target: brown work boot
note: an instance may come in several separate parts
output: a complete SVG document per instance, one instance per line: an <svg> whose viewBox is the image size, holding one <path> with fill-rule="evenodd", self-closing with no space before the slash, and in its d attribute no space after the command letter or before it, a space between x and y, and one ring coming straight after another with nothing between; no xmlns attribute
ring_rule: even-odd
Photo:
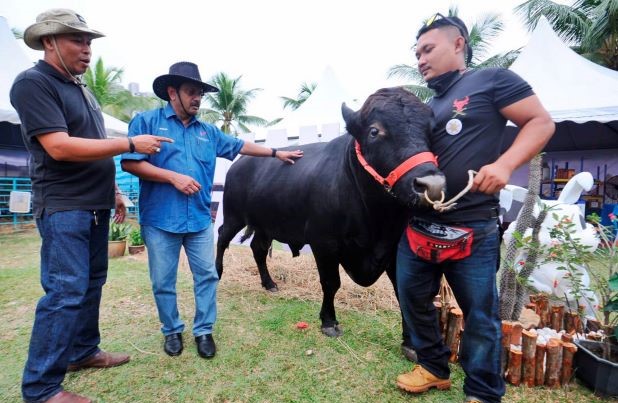
<svg viewBox="0 0 618 403"><path fill-rule="evenodd" d="M442 379L435 376L420 365L416 365L412 371L402 374L397 377L397 385L399 388L412 393L422 393L428 391L430 388L435 387L440 390L450 389L451 383L450 379Z"/></svg>
<svg viewBox="0 0 618 403"><path fill-rule="evenodd" d="M63 390L44 402L45 403L91 403L92 400L86 397L69 392Z"/></svg>
<svg viewBox="0 0 618 403"><path fill-rule="evenodd" d="M130 359L129 355L121 353L110 353L101 350L94 355L78 363L70 364L67 369L67 372L77 371L88 368L106 368L118 366L127 363Z"/></svg>

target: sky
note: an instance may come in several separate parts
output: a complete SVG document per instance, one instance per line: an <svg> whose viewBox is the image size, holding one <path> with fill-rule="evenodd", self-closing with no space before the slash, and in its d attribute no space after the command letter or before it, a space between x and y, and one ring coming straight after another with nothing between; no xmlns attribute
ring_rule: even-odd
<svg viewBox="0 0 618 403"><path fill-rule="evenodd" d="M486 13L500 13L506 29L495 42L492 54L525 46L529 35L520 18L513 14L513 8L526 0L496 0L492 1L462 0L458 2L438 0L423 2L408 0L361 1L357 0L314 0L310 1L276 0L243 0L166 2L135 0L1 0L0 14L7 18L9 26L23 30L34 22L39 13L50 8L70 8L82 15L90 27L104 33L106 37L94 40L92 46L93 60L101 56L106 66L124 69L122 84L137 82L141 91L152 91L152 81L158 76L167 73L170 65L178 61L191 61L197 63L204 81L221 71L232 77L241 76L242 89L261 88L258 96L249 106L249 113L269 120L285 115L279 96L295 97L302 82L318 82L326 67L330 66L350 95L361 100L380 88L404 84L398 80L386 78L388 68L398 64L414 64L412 45L423 20L437 12L446 14L450 5L459 5L459 15L469 26ZM21 43L33 61L42 57L42 53L31 50Z"/></svg>

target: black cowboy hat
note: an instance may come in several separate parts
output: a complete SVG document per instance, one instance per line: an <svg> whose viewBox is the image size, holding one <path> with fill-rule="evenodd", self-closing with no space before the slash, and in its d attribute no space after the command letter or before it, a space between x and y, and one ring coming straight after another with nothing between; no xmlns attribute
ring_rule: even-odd
<svg viewBox="0 0 618 403"><path fill-rule="evenodd" d="M219 89L202 81L200 75L197 64L189 62L178 62L169 67L169 74L162 75L156 78L153 83L153 89L155 94L160 98L166 101L169 101L169 97L167 91L167 86L172 86L177 88L184 83L193 83L201 86L204 92L218 92Z"/></svg>

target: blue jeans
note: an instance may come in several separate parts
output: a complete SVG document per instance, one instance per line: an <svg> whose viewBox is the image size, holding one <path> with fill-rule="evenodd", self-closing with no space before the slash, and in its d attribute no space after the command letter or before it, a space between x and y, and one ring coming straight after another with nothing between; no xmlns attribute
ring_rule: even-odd
<svg viewBox="0 0 618 403"><path fill-rule="evenodd" d="M96 211L97 223L93 211L83 211L75 210L58 212L48 216L45 212L37 220L37 227L42 239L41 252L41 285L46 293L37 304L27 360L23 374L22 391L24 400L33 402L44 401L62 390L62 385L68 364L81 361L97 353L100 340L99 327L99 308L103 286L106 281L108 265L107 248L110 211L105 209Z"/></svg>
<svg viewBox="0 0 618 403"><path fill-rule="evenodd" d="M473 253L463 260L432 264L417 257L410 249L405 232L399 244L397 258L397 283L402 314L408 324L413 346L417 353L419 364L439 378L448 378L450 374L448 363L450 351L443 341L438 325L436 309L432 301L439 291L441 276L444 274L464 315L465 327L459 351L459 360L466 375L464 382L464 393L482 399L487 402L500 402L505 392L505 383L500 373L501 323L499 316L499 301L496 283L496 263L499 253L499 242L497 228L492 225L492 221L465 222L463 226L475 229L475 233L485 232L486 236L475 243Z"/></svg>
<svg viewBox="0 0 618 403"><path fill-rule="evenodd" d="M198 232L186 233L171 233L152 226L142 225L142 231L145 243L148 251L149 269L153 292L160 320L162 324L161 330L164 335L180 333L184 330L184 323L180 320L177 304L176 286L180 247L184 247L193 277L195 302L196 309L194 320L193 333L195 337L207 334L211 334L216 317L216 290L219 279L214 262L214 245L213 226L211 225L206 229Z"/></svg>

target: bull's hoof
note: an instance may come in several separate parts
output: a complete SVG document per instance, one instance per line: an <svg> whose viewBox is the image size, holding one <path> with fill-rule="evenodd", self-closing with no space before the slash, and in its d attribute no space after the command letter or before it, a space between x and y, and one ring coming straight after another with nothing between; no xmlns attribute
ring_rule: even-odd
<svg viewBox="0 0 618 403"><path fill-rule="evenodd" d="M339 337L343 335L343 330L340 325L334 325L336 326L328 327L321 327L321 332L325 335L329 337Z"/></svg>
<svg viewBox="0 0 618 403"><path fill-rule="evenodd" d="M267 288L269 287L265 287L267 291L273 293L277 293L279 290L277 286L275 284L274 286Z"/></svg>
<svg viewBox="0 0 618 403"><path fill-rule="evenodd" d="M417 362L417 354L415 350L412 347L401 344L401 349L402 353L406 359L413 362Z"/></svg>

